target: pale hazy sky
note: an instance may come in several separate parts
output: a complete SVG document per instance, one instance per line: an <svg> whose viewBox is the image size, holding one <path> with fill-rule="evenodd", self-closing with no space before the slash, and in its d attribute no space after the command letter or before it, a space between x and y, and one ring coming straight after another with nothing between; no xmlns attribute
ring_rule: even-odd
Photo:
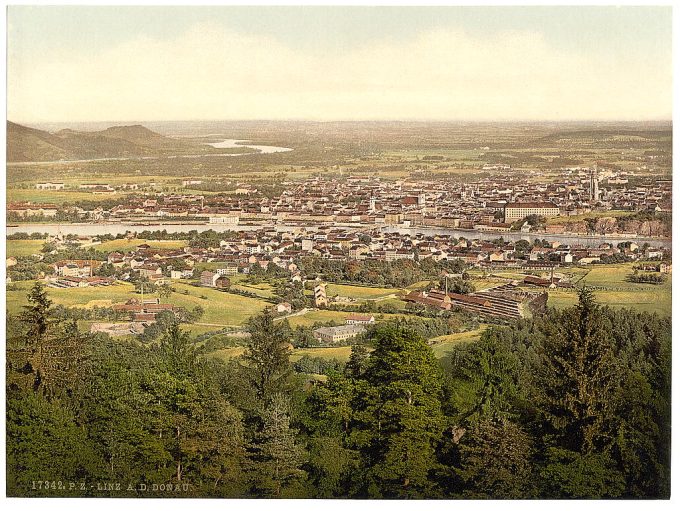
<svg viewBox="0 0 680 511"><path fill-rule="evenodd" d="M195 120L206 119L308 119L555 120L578 119L634 120L671 119L672 111L671 7L206 7L21 7L8 8L8 118L17 122Z"/></svg>

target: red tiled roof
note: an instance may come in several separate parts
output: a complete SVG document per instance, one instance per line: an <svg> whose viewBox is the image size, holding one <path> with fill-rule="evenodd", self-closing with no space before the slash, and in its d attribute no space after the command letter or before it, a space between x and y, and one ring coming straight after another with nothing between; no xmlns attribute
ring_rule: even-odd
<svg viewBox="0 0 680 511"><path fill-rule="evenodd" d="M370 321L375 316L371 315L353 314L349 314L351 315L347 316L346 320L361 321Z"/></svg>

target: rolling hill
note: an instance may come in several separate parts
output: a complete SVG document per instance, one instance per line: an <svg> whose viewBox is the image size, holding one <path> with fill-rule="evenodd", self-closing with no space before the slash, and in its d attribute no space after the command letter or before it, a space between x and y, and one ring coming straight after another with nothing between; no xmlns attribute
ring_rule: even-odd
<svg viewBox="0 0 680 511"><path fill-rule="evenodd" d="M213 151L212 147L183 140L169 138L154 132L141 125L125 126L114 126L101 131L88 132L66 129L53 133L20 125L7 120L7 162L28 162L106 158L117 158L155 156L193 152L202 152Z"/></svg>

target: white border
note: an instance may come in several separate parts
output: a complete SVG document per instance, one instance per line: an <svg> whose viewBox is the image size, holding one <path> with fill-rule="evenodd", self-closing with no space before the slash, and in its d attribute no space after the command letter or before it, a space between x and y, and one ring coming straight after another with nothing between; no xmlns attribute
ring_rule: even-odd
<svg viewBox="0 0 680 511"><path fill-rule="evenodd" d="M583 509L601 509L615 506L617 510L662 509L676 508L680 498L678 455L680 444L678 440L678 401L673 393L673 422L675 426L672 437L672 495L670 501L424 501L349 501L289 500L281 501L189 499L164 500L127 499L8 499L2 495L2 504L7 509L32 509L36 508L77 510L95 507L104 510L117 510L123 507L131 510L161 507L168 510L184 510L188 507L199 506L203 509L275 509L302 511L317 511L321 505L325 511L342 510L347 507L358 510L370 509L385 505L396 511L408 509L449 510L454 506L475 510L520 509L530 511L545 511L547 505L552 510L571 510L576 506ZM268 5L397 6L564 6L638 6L642 5L673 6L673 1L651 2L647 1L623 0L608 2L600 0L573 0L569 2L551 2L531 0L512 2L505 0L487 0L452 2L435 2L429 1L421 3L400 1L345 1L325 2L302 0L296 2L274 1L253 3L249 2L219 2L203 0L199 4L209 6L252 5ZM31 1L17 0L11 5L156 5L187 5L187 1L95 2ZM1 399L3 411L0 415L2 438L0 442L0 491L5 492L5 394L3 390ZM680 9L673 9L673 72L676 77L680 60L677 33ZM2 54L2 71L6 78L7 22L7 4L3 4L2 17ZM6 177L6 142L5 137L6 123L2 123L3 142L1 151L3 191ZM680 331L680 304L677 299L673 304L673 331ZM5 293L0 293L0 322L5 325ZM2 104L3 113L6 120L6 80L2 81L4 100ZM674 88L673 118L678 119L678 103ZM674 237L673 246L674 252L680 254L680 237ZM674 226L680 226L680 211L673 211ZM5 259L6 248L4 241L0 246L0 261ZM674 196L680 196L680 181L674 181ZM673 389L677 390L678 370L673 373ZM679 139L674 138L673 153L678 154ZM6 230L6 215L1 215L2 229ZM673 283L674 295L680 285L675 277ZM4 210L6 204L6 194L2 193L1 204ZM5 279L5 265L1 265L0 278ZM3 350L4 351L4 327L1 332ZM1 370L4 382L5 366L3 362Z"/></svg>

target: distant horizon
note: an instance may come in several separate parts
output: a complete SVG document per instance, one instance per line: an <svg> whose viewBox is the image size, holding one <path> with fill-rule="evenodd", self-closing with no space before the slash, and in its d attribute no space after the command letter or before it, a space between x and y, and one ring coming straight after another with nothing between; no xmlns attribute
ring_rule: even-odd
<svg viewBox="0 0 680 511"><path fill-rule="evenodd" d="M131 126L149 124L194 123L255 123L259 122L276 123L306 123L313 124L390 123L437 124L667 124L673 124L673 119L648 119L640 120L618 119L568 119L564 120L556 119L535 120L531 119L504 119L498 120L452 119L448 120L436 119L339 119L327 120L305 119L270 119L264 118L258 119L254 118L234 119L197 119L145 120L136 119L132 120L101 120L79 121L39 121L23 122L7 118L7 121L22 126L39 129L38 126L83 125Z"/></svg>

